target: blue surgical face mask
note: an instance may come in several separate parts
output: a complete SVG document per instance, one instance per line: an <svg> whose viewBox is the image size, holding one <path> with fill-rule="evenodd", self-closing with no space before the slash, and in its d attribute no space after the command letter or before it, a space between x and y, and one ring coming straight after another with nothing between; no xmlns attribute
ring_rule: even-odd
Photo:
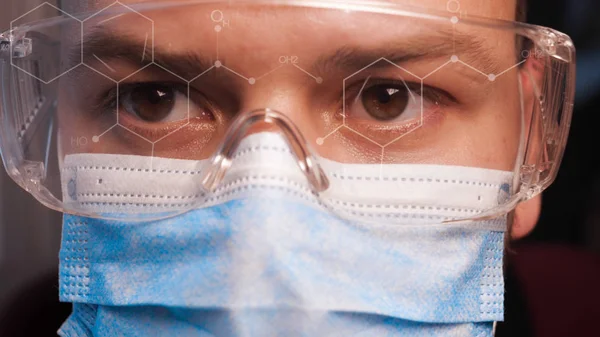
<svg viewBox="0 0 600 337"><path fill-rule="evenodd" d="M505 196L512 175L506 172L446 166L398 165L392 173L407 185L392 194L381 186L395 180L390 171L383 174L377 168L329 163L324 165L340 165L328 194L318 198L295 176L293 160L286 151L244 151L262 148L256 144L268 144L270 149L285 148L286 144L271 135L260 134L249 137L239 148L246 156L228 173L222 189L204 197L204 207L170 219L139 223L93 219L65 215L61 255L60 292L62 301L75 302L73 313L58 333L64 336L492 336L492 323L503 319L503 242L506 222L504 218L479 222L442 224L443 220L482 210ZM123 178L114 167L135 167L139 157L79 155L66 158L63 178L73 196L103 195L87 179L100 177L106 186L137 186L138 190L122 193L143 200L116 202L80 202L106 214L168 207L163 198L169 191L157 191L147 184L131 185L132 175ZM404 201L412 194L430 195L429 203L410 206ZM141 182L159 173L140 169L136 179ZM368 204L364 198L372 194L378 194L380 205ZM444 192L450 188L465 189L455 197ZM156 165L165 167L177 163L166 159ZM371 172L373 179L348 179L359 174L366 178ZM171 174L160 179L177 181L177 174ZM359 190L365 193L347 193Z"/></svg>

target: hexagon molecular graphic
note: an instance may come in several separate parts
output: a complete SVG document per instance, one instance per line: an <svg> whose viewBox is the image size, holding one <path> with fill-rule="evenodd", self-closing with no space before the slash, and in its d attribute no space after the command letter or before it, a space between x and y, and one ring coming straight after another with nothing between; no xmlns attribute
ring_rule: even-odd
<svg viewBox="0 0 600 337"><path fill-rule="evenodd" d="M422 79L410 71L384 58L381 58L344 79L344 91L345 103L343 109L344 127L339 131L354 133L354 137L363 137L365 141L384 147L398 140L422 126L423 114L423 98L420 94L422 83ZM365 106L369 100L369 95L377 96L372 100L389 99L391 103L400 102L400 106L389 108L402 109L395 118L383 121L378 121L367 113L369 109ZM379 83L370 76L372 68L390 67L395 70L388 72L386 76L394 79L396 83ZM385 95L381 97L376 95Z"/></svg>
<svg viewBox="0 0 600 337"><path fill-rule="evenodd" d="M65 82L61 84L61 93L57 108L61 129L61 138L64 143L62 149L64 154L90 151L95 153L110 152L114 150L115 139L118 135L107 130L112 131L117 123L117 83L86 67L82 66L73 71L73 78L69 75L65 77ZM80 81L88 83L85 87L76 84ZM81 141L73 143L72 139L80 139ZM100 90L102 94L98 94Z"/></svg>
<svg viewBox="0 0 600 337"><path fill-rule="evenodd" d="M14 42L12 46L11 59L11 65L46 84L52 82L78 66L81 62L80 46L81 40L81 21L51 4L44 2L11 22L11 30L13 34ZM51 24L39 25L33 23L51 18L56 20Z"/></svg>
<svg viewBox="0 0 600 337"><path fill-rule="evenodd" d="M119 83L119 100L118 123L122 128L126 129L151 143L155 143L167 137L188 123L190 118L190 102L188 96L188 86L184 79L165 69L153 63L132 74ZM166 83L182 83L178 86L150 83L145 85L135 84L148 77L155 78L161 78ZM162 128L148 126L153 124L161 124Z"/></svg>
<svg viewBox="0 0 600 337"><path fill-rule="evenodd" d="M119 2L115 2L84 20L82 30L83 41L82 48L82 62L87 66L115 81L120 81L153 62L154 44L154 23L151 19L128 6Z"/></svg>

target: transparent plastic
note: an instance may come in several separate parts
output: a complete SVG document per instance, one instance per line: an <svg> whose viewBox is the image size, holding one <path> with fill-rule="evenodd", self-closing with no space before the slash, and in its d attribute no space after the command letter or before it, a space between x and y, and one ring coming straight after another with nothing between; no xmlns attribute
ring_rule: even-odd
<svg viewBox="0 0 600 337"><path fill-rule="evenodd" d="M563 155L571 122L575 77L575 49L569 37L552 29L527 24L468 16L464 18L450 11L426 10L387 2L341 1L171 1L135 4L117 2L100 8L53 7L47 3L14 20L10 30L0 36L0 148L5 166L12 179L47 206L58 211L96 217L108 217L66 201L68 194L60 173L66 157L89 153L148 157L148 169L153 169L152 157L202 162L202 176L189 179L200 194L216 190L232 165L238 145L248 134L268 130L282 135L315 195L319 195L331 188L330 173L319 164L322 159L346 164L387 166L407 164L450 165L514 172L515 177L509 197L483 213L452 221L493 218L507 213L520 202L538 195L554 181ZM163 218L203 206L193 202L167 213L144 215L143 219ZM45 20L30 22L31 12L43 9L54 13Z"/></svg>

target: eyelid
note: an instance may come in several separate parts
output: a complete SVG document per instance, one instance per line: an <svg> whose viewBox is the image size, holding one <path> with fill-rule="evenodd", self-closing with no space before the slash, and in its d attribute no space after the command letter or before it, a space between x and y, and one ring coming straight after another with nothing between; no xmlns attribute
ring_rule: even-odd
<svg viewBox="0 0 600 337"><path fill-rule="evenodd" d="M100 95L98 100L100 103L96 106L96 110L105 111L116 111L118 108L117 104L119 99L128 91L140 86L153 85L171 86L184 95L189 98L188 93L187 86L183 86L182 84L173 82L150 81L146 82L135 82L120 84L118 88L114 87Z"/></svg>
<svg viewBox="0 0 600 337"><path fill-rule="evenodd" d="M419 83L412 81L407 81L402 79L388 78L368 78L368 81L363 89L363 91L368 88L377 85L386 85L407 87L409 91L423 97L424 99L437 105L447 105L455 103L459 103L457 99L449 93L442 89ZM367 79L365 79L357 81L357 83L352 85L348 88L346 88L346 100L351 103L356 97Z"/></svg>
<svg viewBox="0 0 600 337"><path fill-rule="evenodd" d="M127 83L123 85L119 86L118 94L121 95L128 90L134 89L143 86L148 86L157 85L166 87L170 87L183 94L187 97L188 95L188 90L187 86L180 83L172 82L149 81L147 82L137 82Z"/></svg>

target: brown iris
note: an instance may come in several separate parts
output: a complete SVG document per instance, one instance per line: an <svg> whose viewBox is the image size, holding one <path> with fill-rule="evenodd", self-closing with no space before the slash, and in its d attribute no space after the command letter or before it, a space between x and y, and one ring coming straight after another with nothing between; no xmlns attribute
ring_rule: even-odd
<svg viewBox="0 0 600 337"><path fill-rule="evenodd" d="M175 105L176 93L174 88L163 85L150 83L137 85L127 89L128 90L122 97L123 101L122 103L125 110L129 113L145 121L152 122L156 122L161 121L168 117Z"/></svg>
<svg viewBox="0 0 600 337"><path fill-rule="evenodd" d="M363 91L361 99L366 112L372 117L381 121L390 121L400 116L405 110L409 101L409 93L407 89L401 86L396 87L388 85L374 85Z"/></svg>

